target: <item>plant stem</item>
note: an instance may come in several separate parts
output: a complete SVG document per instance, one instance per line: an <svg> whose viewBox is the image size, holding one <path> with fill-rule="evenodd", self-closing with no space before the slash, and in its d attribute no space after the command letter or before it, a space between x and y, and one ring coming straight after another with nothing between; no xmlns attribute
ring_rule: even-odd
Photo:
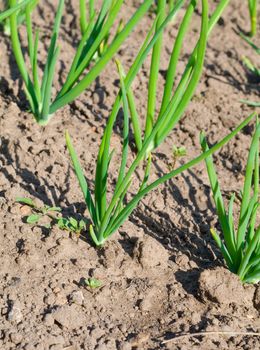
<svg viewBox="0 0 260 350"><path fill-rule="evenodd" d="M54 101L50 108L50 114L55 113L58 109L71 102L79 96L97 77L111 59L118 49L128 36L132 30L151 6L153 0L145 0L130 20L125 28L120 32L116 38L111 44L104 54L97 63L85 77L77 83L75 87L71 88L66 94L62 96L58 99Z"/></svg>
<svg viewBox="0 0 260 350"><path fill-rule="evenodd" d="M14 55L20 72L24 81L26 94L29 101L30 107L32 108L32 112L36 115L38 111L37 110L37 98L35 94L33 85L26 68L26 65L24 60L19 38L17 22L17 13L15 12L11 14L10 18L11 38ZM17 4L17 0L9 0L9 4L11 8L15 8Z"/></svg>
<svg viewBox="0 0 260 350"><path fill-rule="evenodd" d="M153 127L155 110L156 104L156 94L158 82L158 78L160 65L162 45L163 37L163 32L159 37L156 43L153 48L151 64L150 69L150 76L148 90L147 114L146 118L145 139L149 136ZM158 0L157 11L157 15L158 17L156 27L156 31L160 27L163 22L165 18L165 14L166 0Z"/></svg>
<svg viewBox="0 0 260 350"><path fill-rule="evenodd" d="M118 227L118 223L120 222L122 217L129 216L132 211L143 197L152 190L160 185L165 182L196 165L214 153L229 141L254 118L256 114L254 113L247 118L234 130L230 134L225 137L219 142L208 150L192 160L183 165L158 179L149 185L142 191L136 195L126 207L122 210L117 219L114 225L113 230L110 231L115 231Z"/></svg>
<svg viewBox="0 0 260 350"><path fill-rule="evenodd" d="M101 231L104 232L109 221L110 216L117 201L124 190L125 186L130 180L130 178L138 165L146 153L157 132L162 128L168 115L165 112L162 117L156 121L151 133L144 142L142 148L136 157L125 176L125 181L119 186L118 191L115 191L114 195L103 219L101 225ZM204 56L206 48L206 38L208 19L208 5L207 0L202 0L203 4L203 12L201 28L201 36L199 41L198 50L198 63L194 72L194 79L191 84L190 89L187 89L185 97L188 101L191 95L200 75L204 59ZM180 116L186 106L186 103L179 107L178 114Z"/></svg>
<svg viewBox="0 0 260 350"><path fill-rule="evenodd" d="M9 9L4 11L1 13L0 14L0 22L1 22L12 15L13 14L23 8L28 4L31 2L35 1L33 0L24 0L23 2L17 3L17 1L15 1L13 6ZM9 0L9 4L11 7L10 3L10 0Z"/></svg>
<svg viewBox="0 0 260 350"><path fill-rule="evenodd" d="M257 8L258 0L248 0L249 13L250 15L251 27L250 36L252 37L256 35L257 29Z"/></svg>

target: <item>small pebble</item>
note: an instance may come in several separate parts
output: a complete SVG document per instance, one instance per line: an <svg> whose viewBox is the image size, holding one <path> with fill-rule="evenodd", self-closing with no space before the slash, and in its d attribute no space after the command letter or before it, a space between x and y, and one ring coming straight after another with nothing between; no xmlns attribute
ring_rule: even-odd
<svg viewBox="0 0 260 350"><path fill-rule="evenodd" d="M10 337L11 342L17 345L17 344L21 343L22 339L23 341L23 336L21 334L17 333L12 333L11 332Z"/></svg>
<svg viewBox="0 0 260 350"><path fill-rule="evenodd" d="M70 303L74 303L80 305L82 305L84 301L84 297L82 291L74 291L70 294L69 299Z"/></svg>

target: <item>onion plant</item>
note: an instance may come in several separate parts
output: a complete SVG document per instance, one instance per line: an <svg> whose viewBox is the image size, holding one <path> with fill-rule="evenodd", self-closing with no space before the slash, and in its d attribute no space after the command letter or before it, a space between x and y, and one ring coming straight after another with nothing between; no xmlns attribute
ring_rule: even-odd
<svg viewBox="0 0 260 350"><path fill-rule="evenodd" d="M121 64L117 61L120 78L121 91L115 102L104 133L99 150L96 165L96 173L94 183L94 191L91 193L68 132L66 132L66 142L71 157L75 172L81 188L90 215L91 223L89 229L90 235L95 245L100 246L120 227L136 207L141 199L152 190L161 184L202 161L226 143L254 117L253 115L249 117L242 123L231 133L209 150L183 165L156 180L152 183L148 184L152 159L150 151L152 142L159 131L166 125L166 121L171 122L171 127L176 124L173 122L180 117L179 112L176 116L172 110L172 102L166 108L161 117L154 122L149 134L142 140L141 138L137 154L128 168L128 164L129 142L129 121L131 118L133 124L132 96L129 92L131 87L131 83L149 51L157 41L167 23L175 14L184 1L177 1L173 10L160 25L155 29L155 33L151 40L146 40L127 75L125 77ZM110 149L111 138L113 133L113 127L115 123L118 109L121 104L123 108L123 142L120 162L115 187L108 203L107 186L109 175L109 167L114 154ZM192 66L197 75L202 69L206 47L208 32L208 4L206 0L202 0L202 18L200 34L196 49L196 55L192 55L193 59L189 60L188 67L185 71ZM127 203L126 196L129 191L135 171L144 163L144 171L143 178L139 185L139 189ZM188 85L183 93L189 96L191 89ZM180 108L181 112L187 104L185 99L186 104ZM176 97L173 95L171 101L175 101ZM171 130L169 128L164 139ZM196 75L196 84L198 78ZM182 84L182 80L178 84Z"/></svg>
<svg viewBox="0 0 260 350"><path fill-rule="evenodd" d="M257 12L258 0L248 0L248 4L250 19L251 28L250 32L250 36L255 36L255 35L257 31Z"/></svg>
<svg viewBox="0 0 260 350"><path fill-rule="evenodd" d="M105 24L105 20L107 15L112 11L114 5L114 1L110 0L103 0L99 13L95 10L94 4L94 0L88 0L90 1L83 0L79 0L80 14L80 29L83 36L88 27L89 29L93 30L92 35L92 40L94 40L95 36L101 31ZM108 43L111 36L111 32L107 32L103 39L100 43L98 49L93 57L93 60L96 60L97 58L102 56L108 47ZM115 37L120 33L123 28L123 21L120 19L116 33Z"/></svg>
<svg viewBox="0 0 260 350"><path fill-rule="evenodd" d="M125 170L124 164L125 160L126 146L122 153L120 171L113 195L109 204L104 207L103 217L99 211L102 209L102 200L103 194L100 190L97 176L94 185L94 197L89 188L88 183L85 177L69 135L66 131L66 142L73 163L74 169L88 209L91 221L89 228L89 232L94 244L98 247L102 246L111 235L117 231L137 206L140 200L144 197L151 191L160 185L174 177L191 168L207 158L219 149L235 136L237 133L251 121L254 116L253 114L244 121L232 132L212 147L199 156L166 174L149 184L147 184L151 165L151 156L147 161L143 179L137 192L129 202L125 203L127 193L131 184L133 172L141 162L142 156L137 157L126 172L122 172ZM108 172L106 176L104 187L107 185ZM124 143L125 144L129 141L127 137ZM110 153L110 161L113 153Z"/></svg>
<svg viewBox="0 0 260 350"><path fill-rule="evenodd" d="M192 19L193 14L197 5L198 0L188 1L188 5L177 34L176 39L173 43L172 49L167 70L166 79L163 91L163 97L159 107L159 111L156 116L156 104L158 104L158 98L157 94L158 86L158 81L162 51L163 37L163 32L159 35L157 41L153 47L148 88L146 123L144 133L144 135L142 135L133 93L130 88L127 92L136 145L137 149L140 150L143 144L150 136L156 122L160 122L163 118L163 123L150 140L150 144L147 150L147 154L161 144L180 119L186 107L194 94L197 85L202 71L204 57L199 49L199 41L191 54L185 69L178 85L176 82L177 69L182 47ZM208 38L214 26L230 0L221 0L209 20L208 25L201 28L201 37ZM166 17L166 0L158 0L156 29L158 29ZM176 2L175 8L179 6L179 2Z"/></svg>
<svg viewBox="0 0 260 350"><path fill-rule="evenodd" d="M55 97L52 97L52 88L56 65L60 50L57 42L64 4L64 0L59 1L46 62L41 82L38 73L38 55L39 29L34 35L32 27L32 20L31 18L33 6L32 2L26 2L25 10L26 20L25 18L28 41L28 47L31 70L26 65L18 33L17 14L14 10L19 5L16 0L8 0L11 13L10 19L11 37L14 55L23 80L28 101L32 112L37 122L41 125L46 125L49 121L52 115L60 108L71 102L75 99L94 81L114 55L128 36L148 10L154 0L145 0L139 7L117 36L116 35L103 53L97 60L94 65L90 67L93 58L99 49L100 45L108 35L118 15L124 0L115 0L105 13L100 12L97 19L93 17L90 20L79 43L67 77L62 87ZM84 70L89 69L86 74ZM98 20L102 17L102 21Z"/></svg>
<svg viewBox="0 0 260 350"><path fill-rule="evenodd" d="M248 283L256 283L260 281L260 226L256 216L260 213L259 209L260 205L259 198L259 149L260 125L257 121L256 129L253 136L247 162L243 189L241 193L241 199L240 212L237 229L235 227L233 215L233 209L236 197L235 194L232 195L229 204L228 209L226 211L212 157L207 157L205 160L211 187L216 208L222 232L223 232L223 240L219 235L214 228L210 230L217 245L221 251L227 265L229 269L240 277L241 281ZM203 152L207 152L209 149L205 138L202 134L201 139L201 144Z"/></svg>

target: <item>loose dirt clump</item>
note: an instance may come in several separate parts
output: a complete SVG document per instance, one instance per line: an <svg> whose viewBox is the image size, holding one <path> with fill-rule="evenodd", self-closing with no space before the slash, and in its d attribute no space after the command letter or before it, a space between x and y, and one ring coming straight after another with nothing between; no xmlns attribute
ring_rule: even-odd
<svg viewBox="0 0 260 350"><path fill-rule="evenodd" d="M133 255L135 259L139 262L144 269L155 268L153 267L158 267L158 269L164 269L167 267L168 261L169 256L168 253L160 243L148 236L146 236L142 239L137 239L133 252Z"/></svg>
<svg viewBox="0 0 260 350"><path fill-rule="evenodd" d="M243 286L240 280L237 275L230 273L225 267L219 267L212 270L207 270L202 272L199 279L199 293L202 300L208 299L209 301L216 302L223 305L233 303L239 305L251 305L253 300L255 289L253 286Z"/></svg>

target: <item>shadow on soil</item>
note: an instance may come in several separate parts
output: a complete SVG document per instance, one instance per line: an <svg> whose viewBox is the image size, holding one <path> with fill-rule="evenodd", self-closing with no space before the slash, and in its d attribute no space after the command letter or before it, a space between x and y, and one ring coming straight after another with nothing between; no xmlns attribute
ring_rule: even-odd
<svg viewBox="0 0 260 350"><path fill-rule="evenodd" d="M70 189L70 181L69 181L71 174L70 166L69 165L66 171L66 175L63 188L57 189L54 185L50 185L46 177L39 177L37 173L34 173L21 165L17 151L18 145L14 145L15 149L15 153L14 160L9 150L9 141L2 138L0 148L0 159L4 166L0 167L0 171L10 183L18 183L32 198L36 198L42 201L45 205L61 207L60 203L64 201L65 205L62 209L62 213L66 216L70 215L77 218L79 214L85 212L86 206L84 202L69 203L66 196ZM15 172L15 178L7 169L7 165L11 165Z"/></svg>

